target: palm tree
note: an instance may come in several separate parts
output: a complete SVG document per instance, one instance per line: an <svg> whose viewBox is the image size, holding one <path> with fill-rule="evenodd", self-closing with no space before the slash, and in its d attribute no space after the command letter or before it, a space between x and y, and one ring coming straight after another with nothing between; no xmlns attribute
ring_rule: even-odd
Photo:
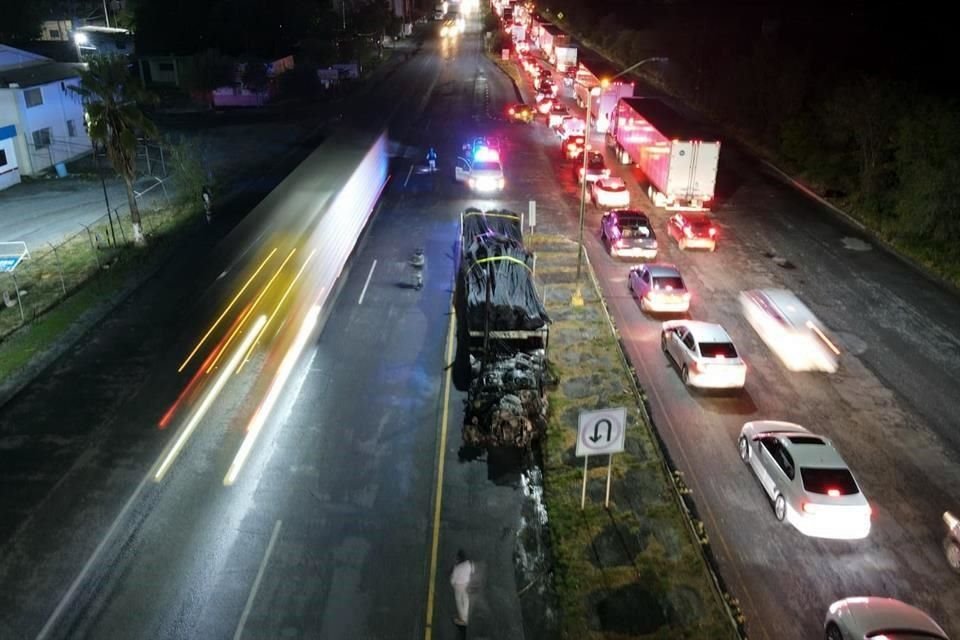
<svg viewBox="0 0 960 640"><path fill-rule="evenodd" d="M89 59L86 68L80 72L80 86L69 88L82 97L86 106L90 137L93 142L103 144L113 168L125 181L135 244L142 247L145 242L140 215L133 187L137 170L136 159L137 137L141 135L152 138L157 138L156 126L140 111L140 105L152 101L152 96L144 90L130 74L127 59L117 56L97 56Z"/></svg>

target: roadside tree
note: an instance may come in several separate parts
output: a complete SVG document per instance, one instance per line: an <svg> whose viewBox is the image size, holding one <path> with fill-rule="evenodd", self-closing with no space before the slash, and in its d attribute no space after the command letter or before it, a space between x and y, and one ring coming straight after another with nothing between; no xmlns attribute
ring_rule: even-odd
<svg viewBox="0 0 960 640"><path fill-rule="evenodd" d="M139 136L156 139L157 135L156 126L142 113L140 106L152 101L152 96L145 91L131 75L125 58L96 56L89 59L85 69L81 71L79 87L69 87L83 99L89 124L89 136L94 143L104 145L112 167L125 182L135 245L143 246L146 242L143 232L140 214L133 187L137 172L136 153Z"/></svg>

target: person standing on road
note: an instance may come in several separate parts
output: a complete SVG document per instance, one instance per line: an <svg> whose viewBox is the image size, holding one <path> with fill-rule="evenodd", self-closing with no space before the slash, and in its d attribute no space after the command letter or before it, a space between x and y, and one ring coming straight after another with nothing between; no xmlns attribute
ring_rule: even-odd
<svg viewBox="0 0 960 640"><path fill-rule="evenodd" d="M474 574L474 567L473 562L468 559L465 551L461 549L457 551L457 562L452 571L450 580L454 593L457 612L457 616L453 619L456 625L465 627L468 623L469 609L469 586Z"/></svg>
<svg viewBox="0 0 960 640"><path fill-rule="evenodd" d="M207 185L203 186L201 195L206 218L208 223L212 221L212 193Z"/></svg>
<svg viewBox="0 0 960 640"><path fill-rule="evenodd" d="M434 148L432 146L427 153L427 160L429 169L432 173L436 171L437 161L437 154Z"/></svg>

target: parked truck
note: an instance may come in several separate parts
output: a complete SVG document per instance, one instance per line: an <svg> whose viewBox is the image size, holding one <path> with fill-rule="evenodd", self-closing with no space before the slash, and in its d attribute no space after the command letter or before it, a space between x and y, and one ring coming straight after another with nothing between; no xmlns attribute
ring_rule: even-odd
<svg viewBox="0 0 960 640"><path fill-rule="evenodd" d="M564 73L570 68L575 68L577 64L577 47L569 46L557 46L554 48L555 56L554 62L558 73Z"/></svg>
<svg viewBox="0 0 960 640"><path fill-rule="evenodd" d="M465 442L471 445L526 448L542 436L546 425L546 405L544 387L549 320L533 281L533 256L523 245L521 216L509 211L485 211L470 208L461 215L461 251L455 298L456 315L458 323L456 372L466 372L466 380L459 378L458 387L467 389L463 434Z"/></svg>
<svg viewBox="0 0 960 640"><path fill-rule="evenodd" d="M615 147L617 158L623 164L635 164L645 176L648 195L655 205L670 210L708 210L714 197L720 150L720 142L710 134L687 122L658 98L629 97L618 100L607 140L609 145Z"/></svg>
<svg viewBox="0 0 960 640"><path fill-rule="evenodd" d="M605 87L590 73L579 73L575 83L575 95L578 106L585 109L588 103L591 108L591 123L595 132L604 133L609 131L611 119L620 99L634 96L634 83L630 81L617 81L611 82Z"/></svg>

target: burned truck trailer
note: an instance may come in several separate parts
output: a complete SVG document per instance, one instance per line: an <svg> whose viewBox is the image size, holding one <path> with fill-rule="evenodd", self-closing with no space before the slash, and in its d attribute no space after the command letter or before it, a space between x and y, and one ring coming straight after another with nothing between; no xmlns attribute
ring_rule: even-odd
<svg viewBox="0 0 960 640"><path fill-rule="evenodd" d="M464 430L464 441L471 445L528 447L544 433L546 409L544 379L550 322L534 283L533 275L534 257L523 245L521 216L509 211L485 211L469 208L461 216L460 260L455 300L458 323L458 353L469 365Z"/></svg>

